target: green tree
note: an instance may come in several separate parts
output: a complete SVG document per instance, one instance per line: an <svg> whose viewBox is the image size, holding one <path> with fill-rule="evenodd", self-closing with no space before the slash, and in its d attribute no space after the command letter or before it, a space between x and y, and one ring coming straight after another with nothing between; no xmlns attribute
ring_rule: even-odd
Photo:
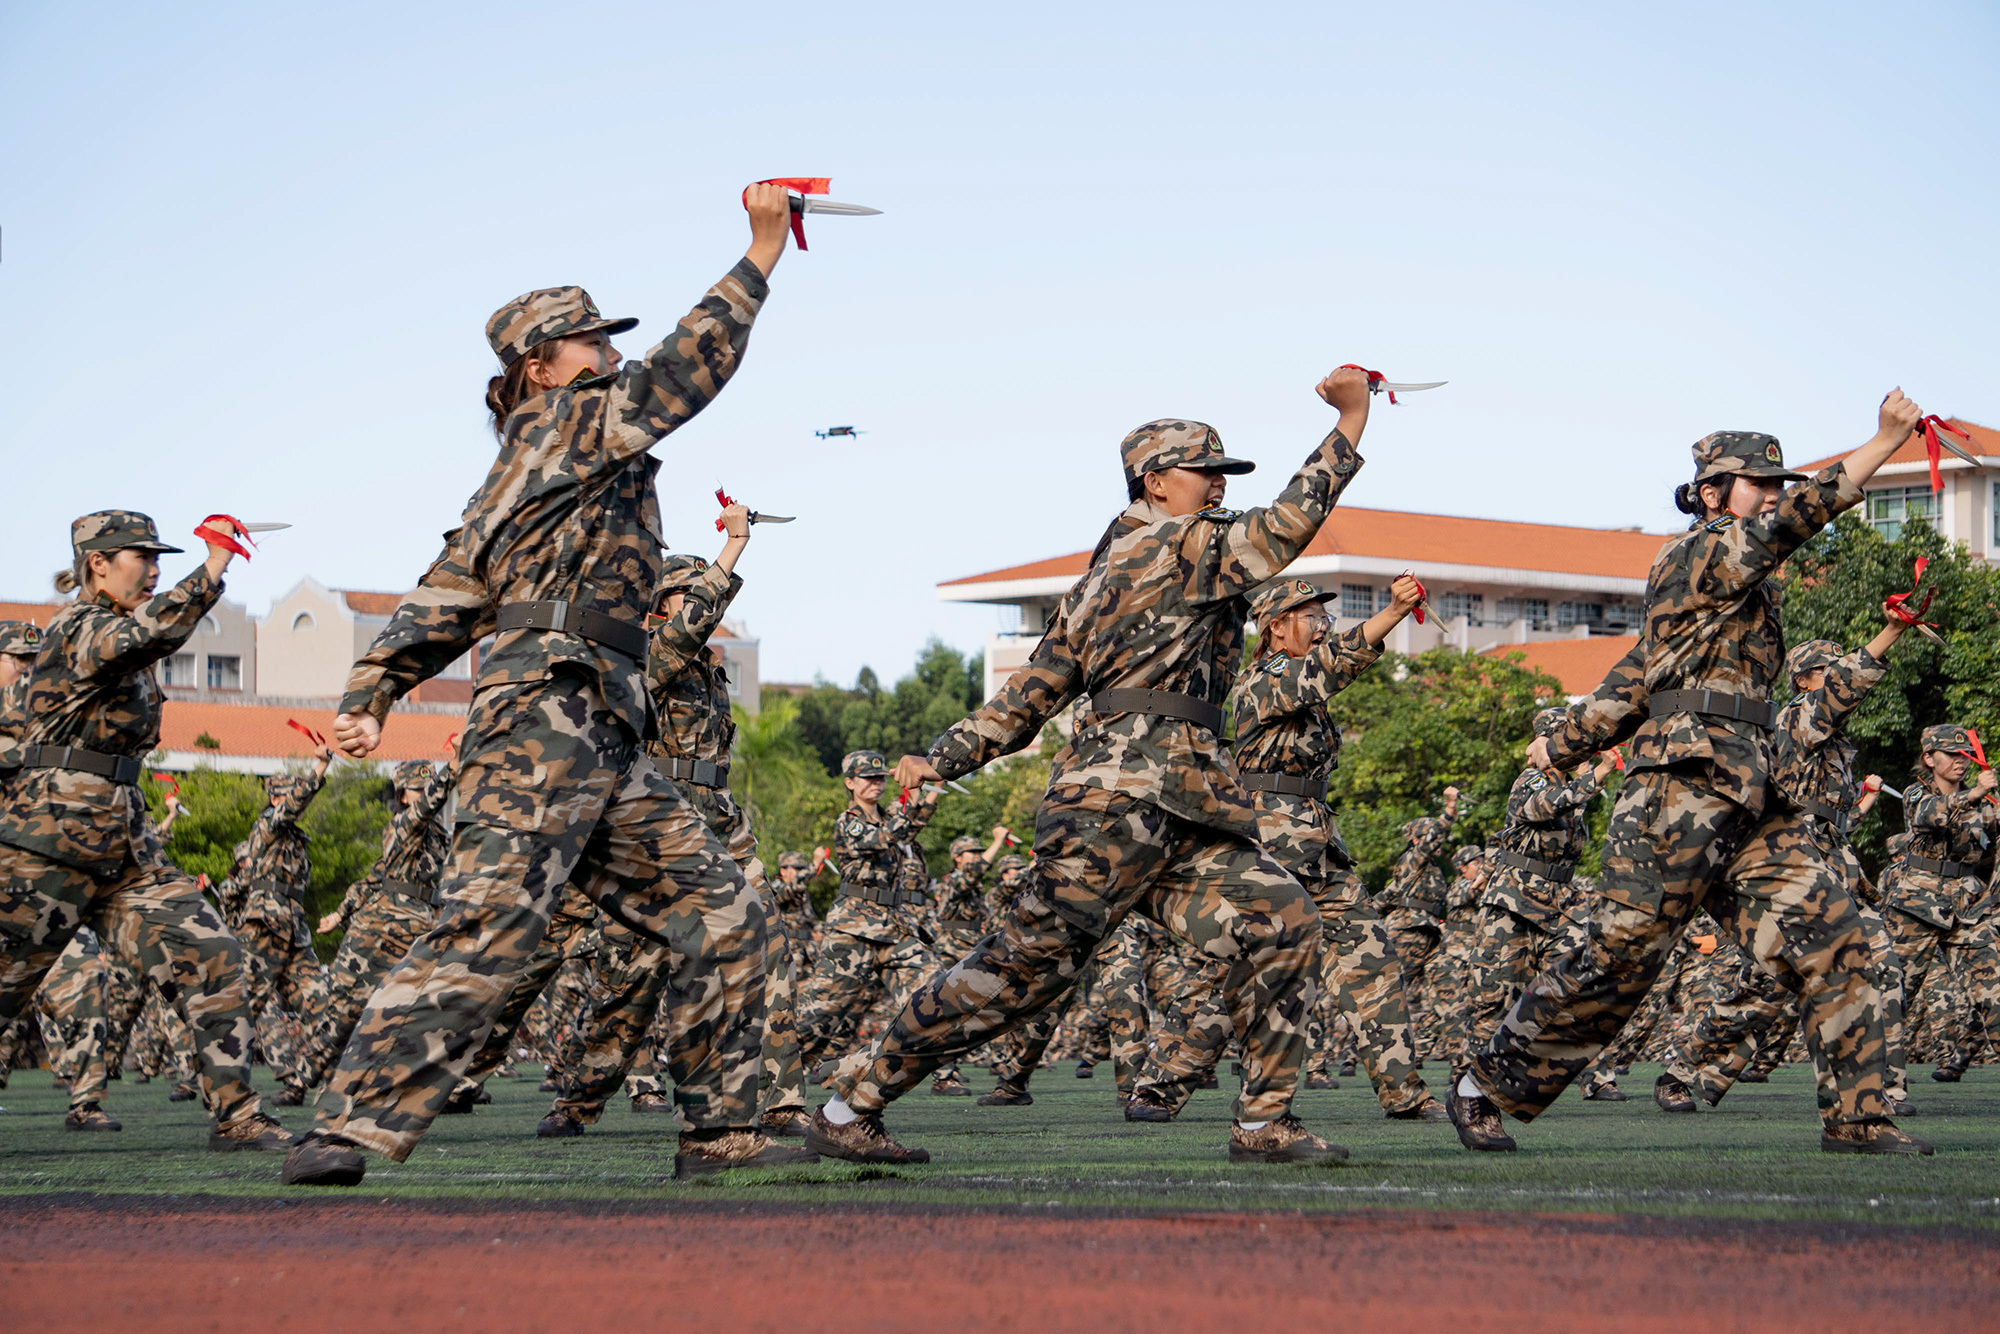
<svg viewBox="0 0 2000 1334"><path fill-rule="evenodd" d="M1408 821L1437 810L1445 787L1456 786L1461 794L1461 816L1454 836L1460 842L1479 842L1496 831L1504 819L1506 796L1522 767L1535 711L1566 696L1557 678L1524 666L1519 652L1497 657L1436 648L1412 658L1389 654L1331 702L1329 713L1342 727L1347 741L1329 787L1344 841L1359 863L1358 872L1371 889L1381 887L1403 845L1400 830Z"/></svg>
<svg viewBox="0 0 2000 1334"><path fill-rule="evenodd" d="M892 761L904 753L923 753L940 733L983 702L983 656L966 657L934 638L923 648L912 672L884 690L872 669L863 667L852 690L820 682L799 698L796 725L801 737L829 774L837 774L842 756L857 749L879 750Z"/></svg>
<svg viewBox="0 0 2000 1334"><path fill-rule="evenodd" d="M847 804L848 794L839 780L826 772L798 722L799 706L792 697L770 694L757 718L736 710L738 730L730 771L730 790L750 816L762 858L774 876L778 854L787 851L811 852L814 847L831 845L834 821ZM814 901L822 911L833 890L823 876Z"/></svg>

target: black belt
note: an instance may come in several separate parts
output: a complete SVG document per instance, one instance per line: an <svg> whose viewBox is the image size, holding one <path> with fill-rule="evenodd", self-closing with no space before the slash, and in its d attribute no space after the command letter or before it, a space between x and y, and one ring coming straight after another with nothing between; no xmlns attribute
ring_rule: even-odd
<svg viewBox="0 0 2000 1334"><path fill-rule="evenodd" d="M274 878L253 879L249 883L251 888L279 893L297 902L303 902L307 891L307 886L278 881Z"/></svg>
<svg viewBox="0 0 2000 1334"><path fill-rule="evenodd" d="M1937 874L1946 879L1958 878L1977 875L1979 871L1979 864L1940 860L1908 855L1905 863L1913 870Z"/></svg>
<svg viewBox="0 0 2000 1334"><path fill-rule="evenodd" d="M382 892L409 900L420 906L429 907L436 907L440 900L440 886L433 886L428 889L414 882L392 881L384 881L380 884Z"/></svg>
<svg viewBox="0 0 2000 1334"><path fill-rule="evenodd" d="M495 622L499 631L534 630L570 633L614 649L641 662L647 658L648 637L643 627L572 603L549 601L530 601L505 604L499 608Z"/></svg>
<svg viewBox="0 0 2000 1334"><path fill-rule="evenodd" d="M1649 701L1650 717L1658 718L1680 713L1695 713L1734 719L1767 729L1773 725L1776 711L1772 702L1710 690L1701 689L1665 691L1653 694Z"/></svg>
<svg viewBox="0 0 2000 1334"><path fill-rule="evenodd" d="M1326 790L1326 780L1271 772L1246 772L1239 775L1240 786L1248 791L1281 793L1305 797L1324 797Z"/></svg>
<svg viewBox="0 0 2000 1334"><path fill-rule="evenodd" d="M729 765L705 761L672 758L656 761L663 774L670 779L691 782L698 786L718 789L728 787Z"/></svg>
<svg viewBox="0 0 2000 1334"><path fill-rule="evenodd" d="M108 778L120 784L136 784L143 769L142 759L92 751L72 746L61 747L30 744L22 748L22 767L74 770Z"/></svg>
<svg viewBox="0 0 2000 1334"><path fill-rule="evenodd" d="M885 906L898 907L901 901L899 891L892 887L859 887L843 881L839 888L840 896L859 899Z"/></svg>
<svg viewBox="0 0 2000 1334"><path fill-rule="evenodd" d="M1513 867L1558 884L1568 884L1574 876L1574 866L1563 866L1531 858L1511 850L1497 848L1494 855L1501 864Z"/></svg>
<svg viewBox="0 0 2000 1334"><path fill-rule="evenodd" d="M1222 708L1192 695L1147 689L1120 688L1097 691L1090 696L1090 712L1092 716L1134 713L1177 718L1192 722L1220 736L1225 728Z"/></svg>
<svg viewBox="0 0 2000 1334"><path fill-rule="evenodd" d="M1803 812L1822 819L1838 830L1845 832L1846 825L1844 812L1828 804L1811 800L1802 800L1797 803Z"/></svg>

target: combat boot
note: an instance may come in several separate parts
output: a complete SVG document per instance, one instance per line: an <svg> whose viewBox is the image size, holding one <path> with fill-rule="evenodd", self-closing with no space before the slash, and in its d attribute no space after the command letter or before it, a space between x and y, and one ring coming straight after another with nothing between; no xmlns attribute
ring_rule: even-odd
<svg viewBox="0 0 2000 1334"><path fill-rule="evenodd" d="M483 1083L477 1086L470 1099L474 1105L487 1105L492 1103L493 1099L492 1095Z"/></svg>
<svg viewBox="0 0 2000 1334"><path fill-rule="evenodd" d="M1213 1068L1210 1068L1196 1087L1202 1090L1211 1090L1220 1088L1219 1080ZM1240 1080L1240 1064L1237 1068L1239 1072L1238 1076Z"/></svg>
<svg viewBox="0 0 2000 1334"><path fill-rule="evenodd" d="M810 1111L801 1106L771 1108L759 1115L758 1128L768 1136L786 1138L803 1138L811 1120Z"/></svg>
<svg viewBox="0 0 2000 1334"><path fill-rule="evenodd" d="M555 1107L541 1119L537 1126L536 1135L540 1138L567 1138L583 1136L586 1124L579 1115L569 1108Z"/></svg>
<svg viewBox="0 0 2000 1334"><path fill-rule="evenodd" d="M1338 1068L1338 1075L1343 1078L1352 1077L1356 1074L1356 1063L1351 1060L1344 1060Z"/></svg>
<svg viewBox="0 0 2000 1334"><path fill-rule="evenodd" d="M545 1092L561 1092L561 1086L552 1074L545 1077L538 1085L538 1091Z"/></svg>
<svg viewBox="0 0 2000 1334"><path fill-rule="evenodd" d="M305 1100L306 1090L295 1084L286 1084L271 1100L273 1105L285 1107L295 1107L302 1106Z"/></svg>
<svg viewBox="0 0 2000 1334"><path fill-rule="evenodd" d="M682 1131L674 1161L674 1180L684 1180L742 1167L775 1167L809 1165L818 1161L818 1154L809 1147L797 1147L778 1144L757 1131L747 1127L731 1127L702 1131Z"/></svg>
<svg viewBox="0 0 2000 1334"><path fill-rule="evenodd" d="M1075 1069L1075 1078L1080 1079L1089 1079L1094 1077L1094 1063L1090 1058L1086 1057L1079 1060Z"/></svg>
<svg viewBox="0 0 2000 1334"><path fill-rule="evenodd" d="M944 1070L934 1076L930 1090L933 1095L953 1097L972 1096L972 1092L963 1079L956 1070Z"/></svg>
<svg viewBox="0 0 2000 1334"><path fill-rule="evenodd" d="M1175 1111L1153 1085L1136 1089L1124 1107L1124 1119L1129 1122L1163 1123L1172 1121L1175 1117Z"/></svg>
<svg viewBox="0 0 2000 1334"><path fill-rule="evenodd" d="M1410 1108L1385 1113L1385 1119L1430 1122L1450 1122L1451 1117L1447 1109L1432 1096L1426 1096L1421 1102Z"/></svg>
<svg viewBox="0 0 2000 1334"><path fill-rule="evenodd" d="M822 1155L853 1162L909 1165L927 1163L931 1158L927 1150L902 1146L890 1136L883 1127L880 1114L858 1115L855 1120L844 1125L835 1125L828 1121L823 1109L815 1112L805 1134L807 1147Z"/></svg>
<svg viewBox="0 0 2000 1334"><path fill-rule="evenodd" d="M1484 1096L1468 1099L1460 1096L1458 1080L1454 1078L1447 1099L1447 1114L1455 1127L1462 1144L1469 1149L1487 1152L1513 1152L1518 1148L1515 1140L1507 1134L1498 1108Z"/></svg>
<svg viewBox="0 0 2000 1334"><path fill-rule="evenodd" d="M1739 1075L1736 1082L1741 1083L1761 1084L1768 1082L1769 1076L1765 1071L1751 1069L1753 1070L1746 1070Z"/></svg>
<svg viewBox="0 0 2000 1334"><path fill-rule="evenodd" d="M450 1094L440 1110L439 1115L471 1115L476 1102L476 1094L481 1091L477 1085L461 1085Z"/></svg>
<svg viewBox="0 0 2000 1334"><path fill-rule="evenodd" d="M1586 1089L1582 1095L1584 1101L1609 1103L1618 1103L1629 1101L1629 1096L1615 1085L1607 1083Z"/></svg>
<svg viewBox="0 0 2000 1334"><path fill-rule="evenodd" d="M200 1095L197 1087L193 1083L181 1082L175 1084L169 1094L169 1102L182 1102L196 1099Z"/></svg>
<svg viewBox="0 0 2000 1334"><path fill-rule="evenodd" d="M1690 1114L1698 1111L1698 1104L1692 1092L1687 1086L1668 1074L1663 1074L1657 1079L1654 1091L1655 1104L1664 1112L1679 1114Z"/></svg>
<svg viewBox="0 0 2000 1334"><path fill-rule="evenodd" d="M1268 1122L1255 1130L1247 1129L1239 1123L1232 1123L1229 1151L1230 1162L1301 1163L1347 1160L1349 1149L1328 1142L1310 1133L1295 1115L1289 1114Z"/></svg>
<svg viewBox="0 0 2000 1334"><path fill-rule="evenodd" d="M631 1099L631 1111L636 1114L672 1114L675 1110L675 1106L670 1096L657 1092L646 1092L637 1095Z"/></svg>
<svg viewBox="0 0 2000 1334"><path fill-rule="evenodd" d="M1309 1089L1329 1090L1341 1088L1340 1081L1323 1072L1317 1072L1307 1077L1305 1086Z"/></svg>
<svg viewBox="0 0 2000 1334"><path fill-rule="evenodd" d="M63 1126L66 1131L87 1132L113 1132L122 1130L122 1124L103 1111L98 1103L92 1102L72 1107L65 1116Z"/></svg>
<svg viewBox="0 0 2000 1334"><path fill-rule="evenodd" d="M1823 1130L1822 1147L1823 1152L1844 1154L1930 1156L1935 1153L1934 1145L1900 1130L1887 1120L1868 1123L1837 1125Z"/></svg>
<svg viewBox="0 0 2000 1334"><path fill-rule="evenodd" d="M991 1092L978 1098L977 1105L984 1106L1020 1106L1031 1105L1035 1099L1025 1086L1004 1079L999 1081Z"/></svg>
<svg viewBox="0 0 2000 1334"><path fill-rule="evenodd" d="M298 1139L274 1119L259 1112L250 1115L228 1125L211 1129L208 1148L213 1152L265 1151L289 1150L298 1143Z"/></svg>
<svg viewBox="0 0 2000 1334"><path fill-rule="evenodd" d="M1930 1077L1934 1082L1946 1083L1961 1082L1962 1071L1941 1065L1934 1067Z"/></svg>
<svg viewBox="0 0 2000 1334"><path fill-rule="evenodd" d="M365 1174L365 1161L354 1145L337 1138L310 1133L293 1146L284 1163L281 1180L288 1185L339 1186L350 1187L360 1184Z"/></svg>
<svg viewBox="0 0 2000 1334"><path fill-rule="evenodd" d="M151 1076L147 1073L143 1071L136 1071L131 1076L132 1082L143 1085L151 1082ZM4 1087L3 1079L0 1079L0 1088Z"/></svg>

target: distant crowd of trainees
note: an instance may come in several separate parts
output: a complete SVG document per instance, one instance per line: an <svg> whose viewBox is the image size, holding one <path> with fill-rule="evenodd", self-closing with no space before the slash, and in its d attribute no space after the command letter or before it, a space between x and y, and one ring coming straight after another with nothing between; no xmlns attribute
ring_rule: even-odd
<svg viewBox="0 0 2000 1334"><path fill-rule="evenodd" d="M1857 775L1843 726L1915 616L1894 602L1867 646L1784 642L1773 575L1925 421L1899 389L1882 400L1873 437L1810 478L1788 470L1774 437L1720 430L1693 445L1695 477L1675 492L1691 526L1655 559L1640 642L1589 697L1541 713L1501 831L1485 847L1452 848L1457 793L1415 823L1385 891L1365 892L1325 799L1342 740L1326 703L1370 667L1424 590L1405 575L1382 612L1337 635L1315 584L1287 575L1356 474L1377 376L1343 365L1315 387L1337 421L1267 507L1225 509L1227 478L1252 471L1202 422L1167 417L1137 426L1118 446L1128 493L1027 664L923 755L848 754L841 773L852 798L822 863L788 852L769 875L728 779L734 735L725 676L707 640L743 583L736 572L757 515L731 502L714 561L663 550L653 449L718 395L739 367L788 234L789 195L769 183L745 191L751 247L647 355L624 361L609 340L637 321L605 318L580 287L537 289L500 307L485 330L501 367L486 391L499 447L458 528L358 663L310 773L280 775L213 902L169 860L137 783L160 734L157 673L220 597L241 526L218 514L196 528L206 560L159 592L160 531L145 513L106 509L77 519L59 588L77 594L45 627L7 626L0 648L0 1043L21 1047L37 997L76 1131L117 1129L101 1101L119 1066L180 1071L175 1094L204 1101L212 1149L282 1151L287 1184L357 1185L370 1151L403 1161L437 1115L470 1111L527 1029L548 1062L554 1102L537 1133L579 1138L618 1093L675 1116L674 1177L812 1162L925 1163L884 1126L888 1104L916 1088L969 1097L962 1066L993 1069L985 1106L1021 1105L1056 1036L1113 1059L1123 1117L1167 1122L1234 1052L1231 1161L1309 1166L1348 1158L1294 1114L1296 1090L1363 1066L1389 1119L1451 1123L1467 1149L1512 1151L1504 1116L1531 1122L1580 1076L1591 1101L1622 1101L1615 1074L1643 1049L1664 1054L1658 1106L1688 1113L1778 1059L1796 1031L1813 1066L1826 1152L1932 1154L1892 1119L1907 1114L1906 1045L1927 1042L1950 1080L2000 1034L1990 881L1994 776L1963 727L1926 727L1902 837L1877 892L1846 840L1882 784ZM319 928L345 927L332 967L319 966L303 910L311 852L298 822L336 754L367 761L395 728L394 704L489 635L468 717L451 762L396 765L381 858ZM1019 857L1010 830L955 841L935 883L915 842L952 783L1032 743L1066 710L1075 720ZM250 1079L254 1052L278 1072L285 1106L320 1088L312 1128L296 1136L265 1111ZM1574 874L1614 748L1630 747L1593 883ZM814 922L805 890L824 868L840 878L832 909ZM1427 1057L1450 1070L1442 1103L1421 1075Z"/></svg>

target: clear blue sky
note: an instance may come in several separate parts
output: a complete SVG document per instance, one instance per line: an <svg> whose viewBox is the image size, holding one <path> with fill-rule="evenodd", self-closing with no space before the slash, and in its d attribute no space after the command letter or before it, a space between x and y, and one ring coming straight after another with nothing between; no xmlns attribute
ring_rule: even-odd
<svg viewBox="0 0 2000 1334"><path fill-rule="evenodd" d="M1900 383L1928 409L2000 424L1998 23L1991 4L1742 6L860 6L13 6L0 18L1 362L15 406L4 422L9 521L0 527L0 596L43 597L75 514L115 504L148 510L176 537L211 510L296 523L229 584L255 614L307 573L332 586L407 589L435 553L491 458L480 398L493 365L481 328L493 308L530 287L584 283L608 313L640 315L628 354L659 338L746 245L740 186L774 174L832 175L835 197L885 208L883 218L814 220L811 252L785 256L741 374L713 408L660 448L668 542L712 554L715 486L800 522L756 534L736 612L763 639L767 679L900 675L928 635L976 649L996 614L935 602L936 581L1088 546L1123 498L1115 445L1130 426L1163 414L1203 418L1262 469L1232 486L1234 504L1268 500L1332 421L1310 387L1341 361L1451 385L1374 416L1353 504L1667 531L1691 440L1717 427L1771 430L1797 461L1861 442L1883 391ZM824 443L813 429L849 422L868 434Z"/></svg>

